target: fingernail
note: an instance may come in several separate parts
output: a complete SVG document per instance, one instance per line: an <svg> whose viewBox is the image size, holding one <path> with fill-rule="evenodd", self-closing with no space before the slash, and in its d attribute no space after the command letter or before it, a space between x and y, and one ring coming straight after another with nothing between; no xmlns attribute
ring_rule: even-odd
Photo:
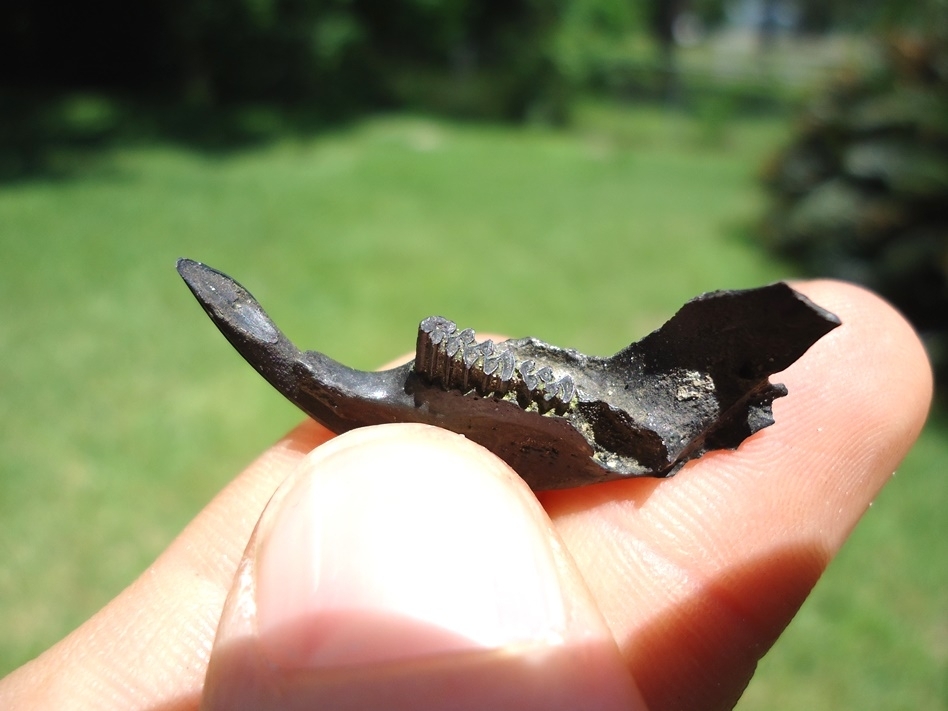
<svg viewBox="0 0 948 711"><path fill-rule="evenodd" d="M557 560L546 531L548 523L532 496L521 486L511 486L512 471L481 448L441 429L411 425L358 429L321 446L304 460L299 471L273 501L258 529L255 572L257 626L261 648L270 663L286 668L325 669L413 659L448 653L536 644L556 644L566 634L568 623Z"/></svg>

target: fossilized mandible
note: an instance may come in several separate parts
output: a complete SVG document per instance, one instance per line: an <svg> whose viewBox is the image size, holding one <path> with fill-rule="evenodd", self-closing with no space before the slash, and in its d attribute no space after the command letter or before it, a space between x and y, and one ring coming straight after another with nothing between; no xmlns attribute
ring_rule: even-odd
<svg viewBox="0 0 948 711"><path fill-rule="evenodd" d="M664 326L610 357L591 357L528 337L496 343L478 340L471 329L459 330L454 322L433 315L420 323L414 361L382 373L353 370L316 351L301 351L279 330L249 292L231 278L198 262L181 258L177 269L212 320L242 356L295 405L337 434L361 426L394 422L423 422L461 433L500 456L535 490L567 488L635 476L670 476L691 460L713 449L736 449L748 436L773 423L771 402L788 393L783 385L769 383L769 376L786 368L827 332L841 324L838 318L782 283L751 290L712 292L688 302Z"/></svg>

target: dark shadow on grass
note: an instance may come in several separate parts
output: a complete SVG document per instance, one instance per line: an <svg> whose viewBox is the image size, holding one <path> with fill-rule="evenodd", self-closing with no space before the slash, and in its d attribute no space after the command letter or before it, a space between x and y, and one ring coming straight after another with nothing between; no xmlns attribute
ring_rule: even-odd
<svg viewBox="0 0 948 711"><path fill-rule="evenodd" d="M51 93L5 92L0 89L0 184L38 179L68 179L82 176L113 149L120 146L168 143L204 153L220 154L262 145L287 136L308 136L343 125L354 117L353 113L316 106L283 106L275 104L252 104L225 106L190 105L186 103L136 100L95 93Z"/></svg>

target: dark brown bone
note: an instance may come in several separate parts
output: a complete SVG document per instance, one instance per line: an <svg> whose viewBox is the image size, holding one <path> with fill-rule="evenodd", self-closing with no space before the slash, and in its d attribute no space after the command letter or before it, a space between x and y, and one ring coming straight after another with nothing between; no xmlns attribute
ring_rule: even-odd
<svg viewBox="0 0 948 711"><path fill-rule="evenodd" d="M301 352L281 333L249 292L229 277L200 263L184 259L178 261L179 273L218 328L247 361L294 404L337 434L361 426L393 422L424 422L460 433L503 458L535 490L567 488L635 476L670 477L689 461L713 449L735 449L752 434L773 423L772 401L788 393L783 385L769 383L769 376L788 367L821 337L840 324L839 319L782 283L751 290L710 292L687 303L664 326L609 358L591 357L528 337L499 343L478 342L474 332L441 317L429 317L420 323L414 362L383 372L357 372L316 351Z"/></svg>

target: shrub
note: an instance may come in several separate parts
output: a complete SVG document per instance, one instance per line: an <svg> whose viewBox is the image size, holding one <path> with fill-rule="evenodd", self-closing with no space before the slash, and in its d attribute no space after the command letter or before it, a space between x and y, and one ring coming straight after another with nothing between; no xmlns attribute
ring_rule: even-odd
<svg viewBox="0 0 948 711"><path fill-rule="evenodd" d="M811 274L838 277L867 285L893 302L914 324L928 344L934 364L943 381L948 372L948 42L915 39L904 36L891 41L883 69L841 81L811 103L802 118L795 139L764 168L764 180L774 200L761 233L769 248L800 263Z"/></svg>

